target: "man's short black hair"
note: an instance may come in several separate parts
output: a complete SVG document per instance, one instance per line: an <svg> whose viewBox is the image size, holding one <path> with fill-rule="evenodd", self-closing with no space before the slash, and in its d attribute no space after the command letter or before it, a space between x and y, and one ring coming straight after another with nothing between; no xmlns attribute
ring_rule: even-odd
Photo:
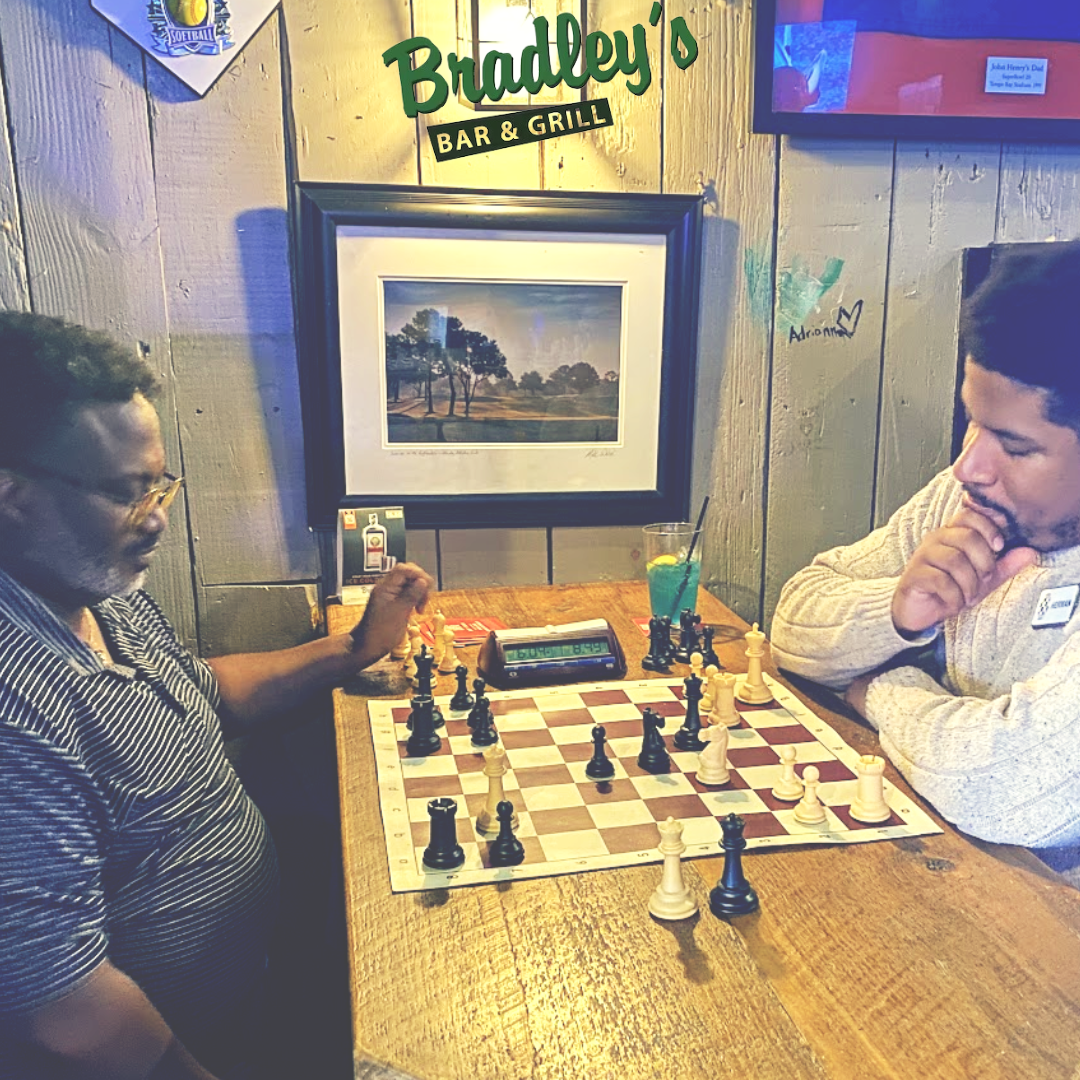
<svg viewBox="0 0 1080 1080"><path fill-rule="evenodd" d="M961 348L980 366L1032 387L1048 390L1044 416L1053 423L1080 430L1080 350L1075 333L1080 316L1080 241L1006 245L994 251L986 278L962 305L960 325Z"/></svg>
<svg viewBox="0 0 1080 1080"><path fill-rule="evenodd" d="M97 403L126 402L138 394L150 397L159 385L152 369L134 350L124 349L104 334L46 316L25 313L0 311L0 466L17 464L54 433L55 426L81 406Z"/></svg>

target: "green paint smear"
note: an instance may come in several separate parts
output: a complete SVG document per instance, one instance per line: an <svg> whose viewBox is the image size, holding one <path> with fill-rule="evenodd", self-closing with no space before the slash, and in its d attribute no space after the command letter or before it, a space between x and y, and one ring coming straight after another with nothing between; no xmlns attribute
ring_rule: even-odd
<svg viewBox="0 0 1080 1080"><path fill-rule="evenodd" d="M748 291L752 321L764 328L769 326L772 305L771 288L771 276L772 268L770 254L766 251L756 251L750 247L744 250L744 272Z"/></svg>
<svg viewBox="0 0 1080 1080"><path fill-rule="evenodd" d="M778 301L777 328L783 334L792 327L802 325L809 314L817 309L821 298L835 285L841 274L844 263L842 259L831 257L827 258L823 270L819 276L814 275L805 259L797 256L793 260L790 268L779 272L777 284Z"/></svg>

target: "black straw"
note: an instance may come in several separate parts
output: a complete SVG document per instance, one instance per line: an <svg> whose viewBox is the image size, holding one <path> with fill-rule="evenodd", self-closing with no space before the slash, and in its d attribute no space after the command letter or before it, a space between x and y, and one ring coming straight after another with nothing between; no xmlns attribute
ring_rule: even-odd
<svg viewBox="0 0 1080 1080"><path fill-rule="evenodd" d="M677 594L676 609L681 602L682 596L688 583L692 565L691 561L693 552L702 528L703 521L709 504L709 496L706 494L701 507L695 529L687 555L685 573Z"/></svg>

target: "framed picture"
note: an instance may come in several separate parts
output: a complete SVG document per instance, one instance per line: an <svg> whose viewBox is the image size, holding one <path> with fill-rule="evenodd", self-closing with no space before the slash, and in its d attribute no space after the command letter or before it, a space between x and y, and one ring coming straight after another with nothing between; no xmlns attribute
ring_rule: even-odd
<svg viewBox="0 0 1080 1080"><path fill-rule="evenodd" d="M702 205L698 196L480 191L300 183L297 189L300 261L301 371L310 523L331 525L342 506L403 505L409 527L639 524L685 518L689 491Z"/></svg>
<svg viewBox="0 0 1080 1080"><path fill-rule="evenodd" d="M933 3L898 3L894 0L763 0L755 5L754 131L807 135L986 140L1080 140L1080 6L1058 0L988 3L984 0L950 0Z"/></svg>

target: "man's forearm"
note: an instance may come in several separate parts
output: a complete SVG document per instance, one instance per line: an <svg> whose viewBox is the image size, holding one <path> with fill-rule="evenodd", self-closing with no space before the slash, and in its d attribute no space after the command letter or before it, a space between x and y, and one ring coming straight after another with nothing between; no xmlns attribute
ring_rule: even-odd
<svg viewBox="0 0 1080 1080"><path fill-rule="evenodd" d="M26 1015L5 1022L2 1038L14 1038L51 1060L64 1062L64 1075L81 1080L215 1080L181 1044L141 989L107 960L69 994Z"/></svg>

